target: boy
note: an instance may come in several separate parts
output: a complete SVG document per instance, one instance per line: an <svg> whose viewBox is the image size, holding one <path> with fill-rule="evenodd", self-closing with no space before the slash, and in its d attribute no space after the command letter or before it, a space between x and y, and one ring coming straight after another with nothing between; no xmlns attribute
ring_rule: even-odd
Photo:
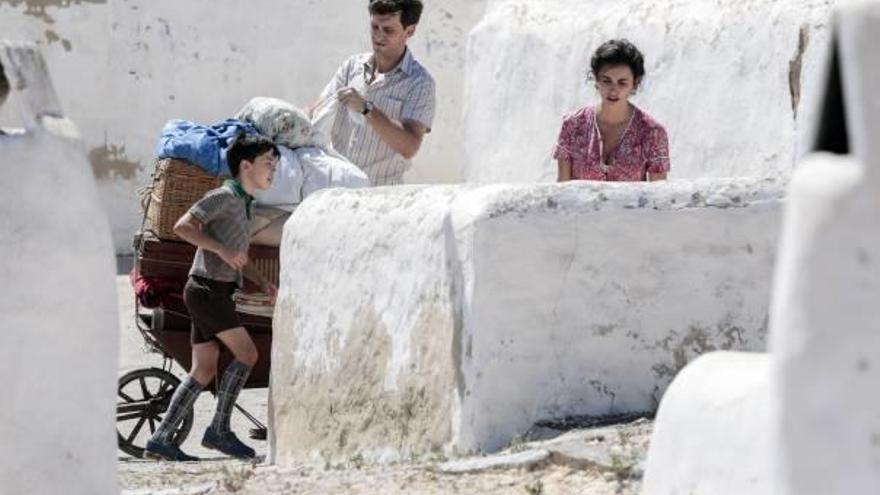
<svg viewBox="0 0 880 495"><path fill-rule="evenodd" d="M226 181L223 186L208 192L179 219L174 228L176 235L198 247L184 291L184 300L191 317L192 368L188 377L176 389L165 417L146 446L144 457L176 461L192 461L197 459L182 452L171 440L181 420L188 414L199 394L215 377L221 342L233 353L235 359L225 370L219 383L215 416L202 438L202 445L234 457L247 459L255 457L254 450L241 442L230 429L231 412L238 395L258 358L257 350L247 331L240 323L232 296L234 290L242 285L243 275L256 282L274 299L277 290L253 266L248 264L249 224L254 190L270 188L278 157L278 150L271 141L260 136L241 135L228 150L227 160L233 179Z"/></svg>

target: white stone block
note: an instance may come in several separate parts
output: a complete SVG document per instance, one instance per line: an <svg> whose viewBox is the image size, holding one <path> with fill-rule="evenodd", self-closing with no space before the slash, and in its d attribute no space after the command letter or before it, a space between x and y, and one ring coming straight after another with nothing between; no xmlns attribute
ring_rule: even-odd
<svg viewBox="0 0 880 495"><path fill-rule="evenodd" d="M772 425L778 439L774 453L779 461L780 484L776 492L785 495L815 495L831 493L873 493L880 484L880 395L873 393L880 378L880 182L880 99L873 80L880 74L880 62L876 50L880 43L880 2L855 1L846 4L838 13L835 22L850 156L816 155L800 166L791 184L773 304L773 348L775 365L772 385L782 402Z"/></svg>
<svg viewBox="0 0 880 495"><path fill-rule="evenodd" d="M23 129L0 137L0 163L3 191L0 195L0 275L4 288L0 304L0 374L4 385L0 421L0 492L12 494L59 495L93 495L118 493L116 482L116 437L113 429L118 343L113 251L107 219L98 202L93 176L73 125L61 115L43 59L34 47L0 43L0 62L21 108Z"/></svg>
<svg viewBox="0 0 880 495"><path fill-rule="evenodd" d="M835 46L839 66L830 63L829 89L823 119L843 114L846 122L834 122L818 140L820 148L831 145L848 155L815 154L795 170L789 190L773 296L770 347L772 354L757 364L735 363L743 358L726 356L709 365L681 374L661 407L645 483L645 494L681 493L693 486L718 487L707 491L720 494L761 493L784 495L810 495L875 493L880 481L880 396L872 392L880 378L880 188L880 161L876 153L880 135L880 97L870 84L880 67L875 51L880 39L880 2L853 1L840 8L835 17ZM736 365L746 378L733 389L709 389L693 376ZM729 415L704 417L705 405L726 403L744 411L737 420ZM700 444L705 453L676 451L666 439L674 439L682 445ZM729 457L715 453L721 450L744 461L731 466ZM767 407L757 408L755 397L766 396ZM841 81L842 95L835 93L836 81Z"/></svg>
<svg viewBox="0 0 880 495"><path fill-rule="evenodd" d="M491 2L483 19L469 36L465 117L468 164L465 176L469 182L524 182L556 180L557 166L552 157L564 114L597 101L592 82L587 81L590 59L597 46L611 38L627 37L645 53L647 76L633 101L665 125L670 141L673 178L765 176L788 176L809 145L812 129L804 125L815 120L816 101L821 97L821 75L829 32L828 14L834 2L822 0L739 0L659 2L655 0L628 0L612 2L601 0L498 0Z"/></svg>
<svg viewBox="0 0 880 495"><path fill-rule="evenodd" d="M661 402L651 441L642 493L646 495L730 494L773 495L770 482L774 476L771 454L770 416L774 400L769 389L770 358L768 354L720 352L713 352L699 358L685 368L670 386Z"/></svg>
<svg viewBox="0 0 880 495"><path fill-rule="evenodd" d="M731 181L710 180L644 184L573 183L562 185L520 185L381 188L367 191L326 191L305 202L286 225L282 249L281 295L275 314L271 397L272 451L280 464L311 457L338 459L357 451L378 459L432 451L458 452L499 450L538 420L577 414L601 415L654 409L672 376L696 355L716 349L763 350L782 187L776 181L743 179Z"/></svg>
<svg viewBox="0 0 880 495"><path fill-rule="evenodd" d="M818 156L801 165L792 182L781 249L779 270L774 294L772 347L775 365L772 386L780 401L780 408L771 426L779 436L776 453L780 463L781 487L774 493L805 495L835 493L868 493L880 484L880 396L871 392L880 379L880 229L878 201L880 187L870 186L865 179L865 169L851 158Z"/></svg>

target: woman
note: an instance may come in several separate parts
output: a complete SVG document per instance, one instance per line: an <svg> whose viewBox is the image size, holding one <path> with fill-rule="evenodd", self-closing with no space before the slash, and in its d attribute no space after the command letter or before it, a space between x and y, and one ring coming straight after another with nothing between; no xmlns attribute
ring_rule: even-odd
<svg viewBox="0 0 880 495"><path fill-rule="evenodd" d="M594 53L591 60L591 71L600 99L597 105L584 107L564 117L558 142L553 155L558 162L559 171L558 180L641 181L665 180L670 167L667 134L663 127L650 116L628 101L636 91L644 76L644 57L633 44L623 38L605 42Z"/></svg>

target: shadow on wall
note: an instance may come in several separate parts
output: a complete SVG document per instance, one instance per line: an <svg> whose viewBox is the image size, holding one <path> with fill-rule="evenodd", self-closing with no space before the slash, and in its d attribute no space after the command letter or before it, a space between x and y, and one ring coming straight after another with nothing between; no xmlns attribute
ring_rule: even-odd
<svg viewBox="0 0 880 495"><path fill-rule="evenodd" d="M2 63L0 63L0 107L2 107L10 92L10 85L3 68Z"/></svg>
<svg viewBox="0 0 880 495"><path fill-rule="evenodd" d="M841 155L847 155L850 151L842 82L841 77L839 47L839 41L836 39L832 41L830 66L827 77L826 88L822 104L814 151L825 151Z"/></svg>

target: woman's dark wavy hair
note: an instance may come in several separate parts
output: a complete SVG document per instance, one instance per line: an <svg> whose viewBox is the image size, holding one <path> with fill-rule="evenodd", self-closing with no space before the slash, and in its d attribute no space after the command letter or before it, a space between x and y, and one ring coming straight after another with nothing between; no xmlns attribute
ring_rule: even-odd
<svg viewBox="0 0 880 495"><path fill-rule="evenodd" d="M418 24L422 13L423 7L421 0L370 0L369 5L369 14L384 15L400 12L401 25L405 28L411 25Z"/></svg>
<svg viewBox="0 0 880 495"><path fill-rule="evenodd" d="M590 63L591 73L594 79L598 79L600 69L607 65L626 65L630 67L634 77L634 82L637 87L645 73L644 66L644 58L642 54L635 45L628 40L623 38L608 40L598 47L592 56Z"/></svg>

